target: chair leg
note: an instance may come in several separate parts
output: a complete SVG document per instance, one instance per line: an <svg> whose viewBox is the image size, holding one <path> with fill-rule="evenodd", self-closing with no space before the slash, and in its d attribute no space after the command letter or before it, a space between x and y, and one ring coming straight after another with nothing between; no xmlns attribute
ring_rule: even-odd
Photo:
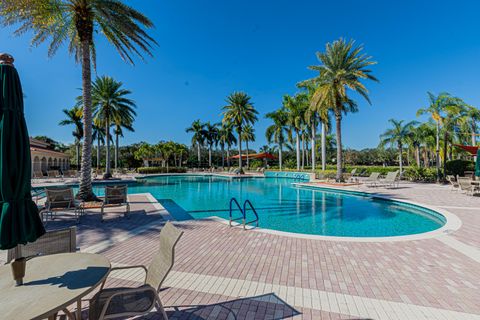
<svg viewBox="0 0 480 320"><path fill-rule="evenodd" d="M159 309L160 313L161 313L163 318L165 319L163 320L168 320L168 317L166 312L159 298L157 298L157 309Z"/></svg>

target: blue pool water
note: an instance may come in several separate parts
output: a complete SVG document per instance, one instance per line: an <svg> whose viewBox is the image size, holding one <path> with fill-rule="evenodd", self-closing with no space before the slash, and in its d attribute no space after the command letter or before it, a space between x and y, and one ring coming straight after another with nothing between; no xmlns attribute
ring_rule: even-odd
<svg viewBox="0 0 480 320"><path fill-rule="evenodd" d="M445 218L435 212L422 208L397 202L371 198L365 195L331 191L324 189L311 189L292 186L294 180L285 178L267 178L233 179L209 176L195 176L162 176L145 178L142 182L129 185L129 193L139 193L150 192L178 220L216 216L228 219L230 198L236 197L242 205L244 200L249 199L259 213L259 227L289 232L333 236L376 237L395 236L421 233L434 230L445 224ZM96 194L102 194L101 187L97 187ZM253 213L249 212L249 219L253 219Z"/></svg>

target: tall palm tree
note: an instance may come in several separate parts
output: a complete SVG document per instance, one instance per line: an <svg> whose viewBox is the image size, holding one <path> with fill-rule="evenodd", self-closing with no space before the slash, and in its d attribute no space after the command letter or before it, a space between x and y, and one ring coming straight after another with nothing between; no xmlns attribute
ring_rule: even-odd
<svg viewBox="0 0 480 320"><path fill-rule="evenodd" d="M92 127L93 131L92 140L96 140L97 142L97 169L101 168L100 167L101 149L101 144L105 144L105 130L103 125L98 123L98 120L96 124L94 120L94 123Z"/></svg>
<svg viewBox="0 0 480 320"><path fill-rule="evenodd" d="M134 108L136 108L135 102L127 97L131 94L131 91L122 88L123 84L107 76L103 76L96 79L92 86L92 104L94 108L94 118L105 125L106 155L106 167L104 177L105 180L111 177L110 144L110 127L112 123L117 124L123 123L129 126L133 121L134 117L136 114Z"/></svg>
<svg viewBox="0 0 480 320"><path fill-rule="evenodd" d="M305 114L308 108L308 96L304 93L300 93L294 96L285 95L283 98L283 105L287 113L287 118L288 123L292 129L295 133L296 139L296 154L297 170L300 170L301 157L300 154L300 142L302 130L305 128Z"/></svg>
<svg viewBox="0 0 480 320"><path fill-rule="evenodd" d="M248 169L249 167L249 148L248 143L250 142L254 142L255 140L255 130L252 125L248 124L243 128L242 135L242 141L245 141L246 145L246 165Z"/></svg>
<svg viewBox="0 0 480 320"><path fill-rule="evenodd" d="M278 145L279 167L282 171L282 160L283 146L290 135L290 128L288 124L288 115L284 108L268 113L267 112L266 117L272 120L273 124L266 128L266 138L269 143L275 143Z"/></svg>
<svg viewBox="0 0 480 320"><path fill-rule="evenodd" d="M95 199L92 187L91 177L92 139L92 102L91 91L92 87L91 74L92 62L95 67L96 48L94 35L104 35L109 43L113 45L123 60L133 65L132 53L143 59L143 52L151 56L151 46L157 42L147 34L144 28L152 28L153 24L145 15L119 0L53 0L49 1L35 0L27 1L0 1L1 23L5 25L21 24L15 34L22 34L28 31L33 31L32 45L38 45L50 39L48 55L53 56L64 42L68 42L68 50L82 66L82 71L84 138L83 137L81 176L78 197L85 200Z"/></svg>
<svg viewBox="0 0 480 320"><path fill-rule="evenodd" d="M381 140L380 145L382 147L386 145L386 144L397 145L399 152L399 157L400 175L403 171L403 158L402 160L403 147L408 141L409 138L412 133L412 129L417 122L415 121L411 121L404 124L404 120L399 120L391 119L388 121L392 124L392 128L386 130L380 137Z"/></svg>
<svg viewBox="0 0 480 320"><path fill-rule="evenodd" d="M230 168L230 149L232 145L237 143L237 139L233 133L233 128L231 124L229 123L224 123L226 124L222 124L221 128L219 130L219 136L218 136L222 154L222 167L224 167L225 159L224 155L224 151L225 145L227 148L227 163Z"/></svg>
<svg viewBox="0 0 480 320"><path fill-rule="evenodd" d="M209 150L209 167L213 166L212 165L212 151L214 145L215 147L218 143L218 133L219 135L217 124L211 124L210 122L206 122L204 126L205 126L204 134Z"/></svg>
<svg viewBox="0 0 480 320"><path fill-rule="evenodd" d="M342 39L326 44L326 52L317 52L317 57L321 64L316 66L311 66L310 69L318 71L319 74L316 78L309 80L315 84L316 89L311 100L311 104L327 107L331 109L335 117L337 146L337 172L336 179L340 181L342 178L342 165L343 161L342 146L342 133L341 128L342 116L349 112L354 112L358 110L356 102L349 98L347 88L357 93L365 99L370 105L369 92L361 80L369 80L378 81L371 73L370 66L376 64L369 56L363 53L363 46L356 46L353 40L347 41Z"/></svg>
<svg viewBox="0 0 480 320"><path fill-rule="evenodd" d="M432 92L427 92L428 97L429 101L429 106L425 108L422 108L417 111L417 116L425 114L429 114L436 123L436 148L435 152L436 156L437 180L438 182L440 178L440 132L441 128L442 118L447 107L449 106L458 104L460 101L446 92L443 92L436 96Z"/></svg>
<svg viewBox="0 0 480 320"><path fill-rule="evenodd" d="M244 127L249 124L253 124L257 121L257 117L258 111L254 107L250 96L243 92L234 92L226 98L227 105L223 107L223 123L231 123L236 130L238 139L239 161L239 165L240 173L243 173L242 164L242 132Z"/></svg>
<svg viewBox="0 0 480 320"><path fill-rule="evenodd" d="M124 119L120 119L120 120L115 121L114 129L115 141L115 146L114 165L115 169L117 169L119 165L119 139L120 137L124 138L123 129L129 130L127 131L133 132L135 131L131 123L125 122L128 120Z"/></svg>
<svg viewBox="0 0 480 320"><path fill-rule="evenodd" d="M198 165L200 168L201 164L201 147L204 143L205 131L205 125L200 122L202 121L198 120L195 120L190 127L189 126L186 130L187 133L193 133L192 140L192 145L197 145L197 149Z"/></svg>
<svg viewBox="0 0 480 320"><path fill-rule="evenodd" d="M71 132L75 140L76 156L76 160L77 166L80 166L80 142L83 137L82 111L80 107L76 106L70 109L63 109L62 111L67 118L59 122L59 125L65 126L74 124L74 131Z"/></svg>

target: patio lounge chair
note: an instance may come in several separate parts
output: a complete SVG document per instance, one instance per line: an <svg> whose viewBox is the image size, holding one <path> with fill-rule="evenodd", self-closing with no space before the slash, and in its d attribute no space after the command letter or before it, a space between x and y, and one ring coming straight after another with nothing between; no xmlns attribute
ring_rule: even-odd
<svg viewBox="0 0 480 320"><path fill-rule="evenodd" d="M63 253L76 252L76 227L70 227L70 228L48 231L34 242L23 245L19 245L13 249L9 249L7 253L7 264L18 257L26 257L39 254L44 255Z"/></svg>
<svg viewBox="0 0 480 320"><path fill-rule="evenodd" d="M105 186L105 196L102 204L101 211L102 222L105 220L103 219L105 206L121 206L126 205L126 211L124 215L127 218L130 211L130 205L128 201L128 192L127 185L114 185L110 186Z"/></svg>
<svg viewBox="0 0 480 320"><path fill-rule="evenodd" d="M83 202L75 199L73 192L73 188L69 187L63 187L59 188L46 188L45 190L46 198L45 207L41 214L46 224L48 220L49 214L52 221L54 218L53 213L57 211L68 211L73 210L78 224L80 218L84 213Z"/></svg>
<svg viewBox="0 0 480 320"><path fill-rule="evenodd" d="M40 179L44 178L43 172L41 171L34 171L33 174L33 178L36 179Z"/></svg>
<svg viewBox="0 0 480 320"><path fill-rule="evenodd" d="M449 183L450 183L451 187L451 191L458 191L460 190L459 183L458 183L453 175L447 175L446 178Z"/></svg>
<svg viewBox="0 0 480 320"><path fill-rule="evenodd" d="M167 315L160 300L158 293L165 279L174 265L175 253L175 247L183 233L175 227L168 221L160 232L160 245L149 266L139 265L134 266L116 267L112 268L111 271L139 268L143 269L146 274L144 284L138 287L134 288L123 287L119 288L109 288L103 289L105 282L101 285L100 291L90 300L89 319L93 319L100 320L121 317L127 317L139 315L143 315L149 312L156 306L162 315L164 319L168 319Z"/></svg>
<svg viewBox="0 0 480 320"><path fill-rule="evenodd" d="M368 185L366 186L376 187L380 181L379 179L380 173L378 172L372 172L369 177L365 180L365 183Z"/></svg>
<svg viewBox="0 0 480 320"><path fill-rule="evenodd" d="M480 191L476 185L472 185L472 179L468 177L457 177L457 179L459 186L460 190L465 192L466 194L470 195L474 195L475 193L479 193Z"/></svg>
<svg viewBox="0 0 480 320"><path fill-rule="evenodd" d="M398 186L399 182L398 177L399 171L396 171L392 172L388 172L385 178L386 179L381 180L380 184L385 187L393 187Z"/></svg>

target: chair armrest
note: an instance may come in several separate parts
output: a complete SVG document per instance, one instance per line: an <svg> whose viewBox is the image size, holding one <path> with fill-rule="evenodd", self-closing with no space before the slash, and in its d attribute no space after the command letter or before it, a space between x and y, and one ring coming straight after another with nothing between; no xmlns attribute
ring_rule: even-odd
<svg viewBox="0 0 480 320"><path fill-rule="evenodd" d="M158 299L158 295L156 291L153 287L149 286L145 286L137 288L132 288L119 290L108 297L103 307L99 318L101 319L105 316L106 312L108 309L109 305L113 298L117 296L125 294L141 292L146 291L152 291L153 294L155 298L155 300Z"/></svg>
<svg viewBox="0 0 480 320"><path fill-rule="evenodd" d="M148 270L145 265L134 265L130 266L126 266L116 267L111 268L108 276L114 271L132 269L143 269L145 272L145 277L144 281L145 281ZM100 289L101 290L102 290L105 284L108 279L108 277L102 282Z"/></svg>

